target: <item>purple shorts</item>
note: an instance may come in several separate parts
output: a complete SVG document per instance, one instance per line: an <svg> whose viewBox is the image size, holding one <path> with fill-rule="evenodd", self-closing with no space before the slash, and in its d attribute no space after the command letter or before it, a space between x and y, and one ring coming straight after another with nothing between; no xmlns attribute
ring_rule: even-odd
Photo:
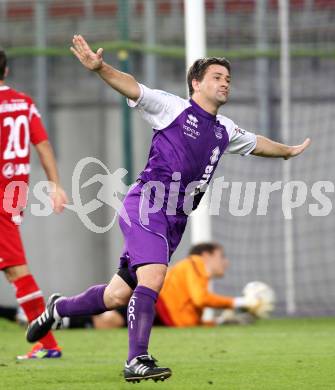
<svg viewBox="0 0 335 390"><path fill-rule="evenodd" d="M139 217L143 214L144 201L141 197L142 183L140 183L131 188L124 200L123 204L130 220L131 226L128 225L123 218L119 217L119 224L124 237L124 248L123 253L120 259L120 268L127 267L130 271L134 272L139 265L148 264L168 264L172 255L180 242L186 226L188 216L179 214L175 215L166 215L164 208L156 212L147 214L148 219L144 221L144 219Z"/></svg>

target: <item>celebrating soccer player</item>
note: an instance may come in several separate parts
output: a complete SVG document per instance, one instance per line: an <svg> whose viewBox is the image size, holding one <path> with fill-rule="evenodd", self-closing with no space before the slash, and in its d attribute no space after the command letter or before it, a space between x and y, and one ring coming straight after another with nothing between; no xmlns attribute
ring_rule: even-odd
<svg viewBox="0 0 335 390"><path fill-rule="evenodd" d="M5 85L4 80L8 72L6 53L0 49L0 268L4 273L7 279L15 288L17 301L23 310L28 320L32 321L44 311L45 307L42 293L35 280L28 268L18 226L22 218L22 212L26 205L27 190L30 168L30 141L34 144L41 163L48 179L54 186L51 196L55 212L63 211L63 204L67 202L66 195L60 184L53 152L39 114L31 98L25 94L16 91ZM47 332L43 337L38 338L38 342L28 354L17 357L19 359L48 358L57 358L61 356L61 351L54 337L51 332Z"/></svg>
<svg viewBox="0 0 335 390"><path fill-rule="evenodd" d="M56 293L50 297L44 314L29 326L26 339L33 342L61 322L61 318L79 315L97 314L128 303L128 320L129 350L124 372L126 381L139 381L146 379L163 380L171 376L171 369L157 365L155 360L148 352L149 340L155 314L155 302L163 284L170 258L181 240L188 219L189 203L189 196L195 194L193 208L197 205L217 166L219 160L224 152L289 159L302 153L310 143L309 139L299 146L284 145L241 129L230 119L218 113L218 109L227 101L230 89L231 73L229 62L223 58L205 58L195 61L189 70L187 77L190 99L186 100L163 91L153 90L137 82L133 76L121 72L104 62L102 47L95 54L81 35L74 35L71 51L86 68L96 73L109 85L127 98L129 106L137 109L153 128L154 132L148 162L124 200L124 207L129 217L131 225L120 218L120 224L125 243L124 252L121 257L120 268L109 284L92 287L78 296L66 298ZM152 213L154 199L158 192L163 206ZM177 182L179 187L172 200L168 194L169 190ZM152 194L153 183L157 190ZM190 185L195 183L191 192Z"/></svg>

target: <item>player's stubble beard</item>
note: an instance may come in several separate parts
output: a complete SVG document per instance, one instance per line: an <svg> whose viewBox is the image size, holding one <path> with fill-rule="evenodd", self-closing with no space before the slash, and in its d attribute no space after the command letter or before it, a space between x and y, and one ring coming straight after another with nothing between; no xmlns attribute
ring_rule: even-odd
<svg viewBox="0 0 335 390"><path fill-rule="evenodd" d="M223 96L225 97L223 98L219 98L218 95L216 95L214 103L216 106L218 111L219 109L219 108L227 103L228 98L228 94Z"/></svg>
<svg viewBox="0 0 335 390"><path fill-rule="evenodd" d="M218 91L218 93L216 95L218 102L220 102L220 106L221 106L227 103L229 96L229 90L225 91Z"/></svg>

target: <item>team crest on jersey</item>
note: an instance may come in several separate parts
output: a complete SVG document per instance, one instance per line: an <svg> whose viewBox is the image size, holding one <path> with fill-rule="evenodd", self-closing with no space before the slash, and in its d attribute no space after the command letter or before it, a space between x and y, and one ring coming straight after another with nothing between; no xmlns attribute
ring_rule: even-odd
<svg viewBox="0 0 335 390"><path fill-rule="evenodd" d="M223 135L224 128L220 126L215 125L214 128L214 132L217 139L222 139Z"/></svg>
<svg viewBox="0 0 335 390"><path fill-rule="evenodd" d="M2 172L3 176L8 179L10 179L14 177L15 176L24 175L28 175L30 172L30 164L20 164L6 163L3 167Z"/></svg>

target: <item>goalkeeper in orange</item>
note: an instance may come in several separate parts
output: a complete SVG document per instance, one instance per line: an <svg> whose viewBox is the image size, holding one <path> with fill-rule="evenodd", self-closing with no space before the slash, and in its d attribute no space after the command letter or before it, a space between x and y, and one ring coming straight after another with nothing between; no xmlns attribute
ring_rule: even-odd
<svg viewBox="0 0 335 390"><path fill-rule="evenodd" d="M182 327L202 325L203 310L206 308L229 309L244 309L252 311L257 306L258 302L254 300L251 301L244 297L230 297L217 294L210 291L209 286L209 281L214 278L219 278L223 277L228 266L229 261L225 255L224 249L221 245L214 243L204 243L193 246L190 250L189 256L179 262L168 271L164 284L159 296L156 306L157 317L164 325Z"/></svg>
<svg viewBox="0 0 335 390"><path fill-rule="evenodd" d="M224 249L220 244L209 242L195 245L191 248L188 257L178 262L168 270L166 278L156 304L156 316L154 324L159 325L177 327L184 327L195 326L204 324L202 320L204 308L231 309L243 309L250 314L258 310L259 300L248 297L229 297L210 292L209 285L210 279L223 277L228 266L229 261L225 255ZM94 317L71 318L68 327L74 327L91 326L97 328L112 328L126 326L128 321L127 316L127 305ZM220 316L217 323L228 322L239 323L254 318L251 316L235 315L229 310L230 316Z"/></svg>

